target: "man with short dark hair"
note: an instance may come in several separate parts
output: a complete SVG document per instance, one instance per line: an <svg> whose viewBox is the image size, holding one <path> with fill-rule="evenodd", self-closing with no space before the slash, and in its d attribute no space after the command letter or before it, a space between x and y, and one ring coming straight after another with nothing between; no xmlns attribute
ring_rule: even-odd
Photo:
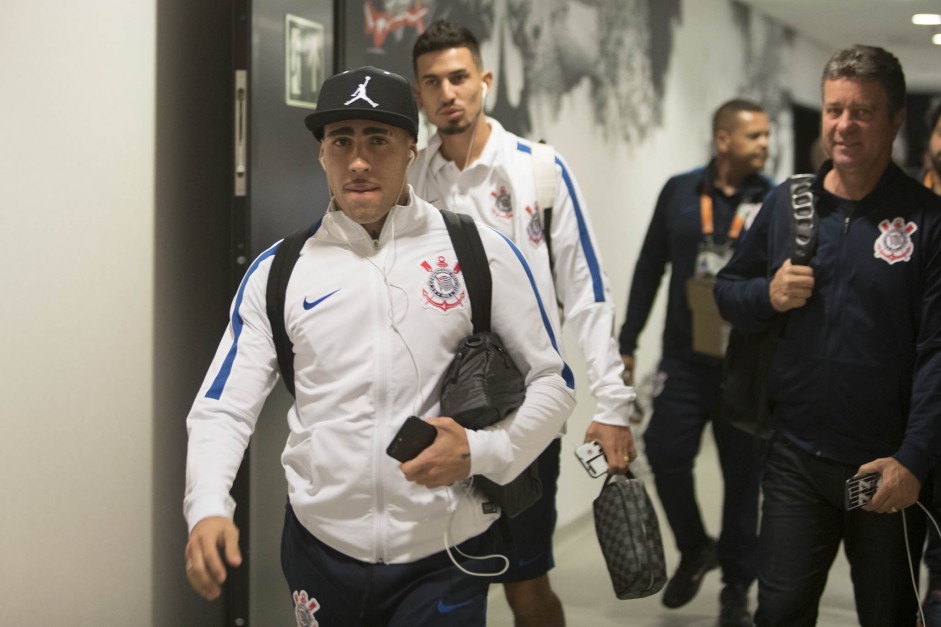
<svg viewBox="0 0 941 627"><path fill-rule="evenodd" d="M628 383L632 380L637 341L647 321L667 265L671 268L659 374L662 387L654 396L652 418L644 434L645 451L655 478L656 488L682 558L666 587L661 601L667 608L680 608L696 596L706 572L721 565L724 585L720 598L720 626L751 625L747 596L757 570L758 448L753 437L718 419L722 368L722 357L694 350L692 320L687 290L691 279L712 279L751 222L771 183L760 174L768 157L769 119L759 104L736 98L719 106L713 116L714 158L706 166L672 177L661 191L632 279L625 323L620 330L620 350ZM706 423L711 423L723 475L724 499L722 525L718 542L707 533L697 501L693 469Z"/></svg>
<svg viewBox="0 0 941 627"><path fill-rule="evenodd" d="M634 391L622 383L620 362L612 335L615 311L586 208L574 176L562 157L553 151L548 162L548 178L555 189L549 222L545 225L536 182L538 146L505 130L498 121L484 114L484 102L493 82L493 73L485 69L476 36L469 29L441 20L432 23L413 45L416 97L436 131L409 174L417 194L440 208L465 213L495 229L515 243L533 271L533 277L547 305L545 314L558 335L565 319L565 331L574 333L585 360L587 378L598 407L584 436L585 441L598 440L605 453L610 473L624 473L636 454L629 426ZM539 472L543 487L543 499L508 522L517 554L508 572L500 578L517 627L555 627L564 625L564 608L549 584L548 572L554 565L552 541L556 518L555 501L559 471L561 442L558 437L539 458Z"/></svg>
<svg viewBox="0 0 941 627"><path fill-rule="evenodd" d="M485 533L498 516L469 481L479 474L504 485L525 469L550 442L574 406L573 381L539 312L543 307L524 261L509 242L487 229L478 229L491 271L501 279L492 284L491 325L527 381L525 400L513 415L483 430L471 431L440 413L441 382L462 340L474 331L466 284L441 213L412 193L405 174L415 157L418 113L406 79L369 66L330 77L321 88L316 112L306 117L306 125L320 143L320 157L332 195L326 215L312 228L293 269L283 303L284 327L293 346L295 401L287 416L290 432L282 457L289 490L282 542L282 563L299 625L480 627L486 623L486 591L499 563L492 559L468 572L466 557L491 554L493 541ZM264 400L278 380L277 355L267 311L266 283L279 242L260 255L247 271L234 301L230 324L186 422L189 434L184 512L191 534L185 550L187 575L194 589L209 600L218 597L229 567L241 562L229 491ZM437 431L433 443L408 462L399 463L385 451L410 414L421 417Z"/></svg>
<svg viewBox="0 0 941 627"><path fill-rule="evenodd" d="M784 316L768 374L767 390L775 429L763 468L757 626L814 626L829 570L842 542L849 563L859 623L866 626L913 625L918 603L910 566L919 564L925 529L925 516L914 504L941 451L941 243L941 200L892 162L892 143L905 118L905 77L897 58L882 48L858 45L835 52L824 68L822 79L822 137L830 159L823 164L812 189L816 202L817 246L809 265L793 264L792 199L787 184L770 193L752 228L718 278L714 293L722 316L744 332L759 332ZM869 473L879 474L878 489L860 509L847 509L847 479Z"/></svg>

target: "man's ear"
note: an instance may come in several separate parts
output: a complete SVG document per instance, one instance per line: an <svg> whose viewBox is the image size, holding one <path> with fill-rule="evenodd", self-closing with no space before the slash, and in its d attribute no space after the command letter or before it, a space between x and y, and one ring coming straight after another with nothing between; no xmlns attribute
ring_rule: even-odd
<svg viewBox="0 0 941 627"><path fill-rule="evenodd" d="M423 108L422 102L419 89L418 89L417 85L413 85L412 90L413 96L417 105L419 109Z"/></svg>
<svg viewBox="0 0 941 627"><path fill-rule="evenodd" d="M719 154L727 152L729 148L730 138L730 132L721 129L716 131L713 139L716 151Z"/></svg>
<svg viewBox="0 0 941 627"><path fill-rule="evenodd" d="M898 111L896 112L892 119L892 121L895 131L895 135L899 132L904 124L907 117L907 107L903 107Z"/></svg>
<svg viewBox="0 0 941 627"><path fill-rule="evenodd" d="M481 74L481 79L484 84L487 88L488 92L492 90L494 78L494 74L491 70L487 70Z"/></svg>

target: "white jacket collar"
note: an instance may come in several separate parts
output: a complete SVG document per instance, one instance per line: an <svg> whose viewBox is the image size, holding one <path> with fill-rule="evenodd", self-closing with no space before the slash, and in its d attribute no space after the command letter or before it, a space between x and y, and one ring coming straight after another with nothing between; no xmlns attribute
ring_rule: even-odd
<svg viewBox="0 0 941 627"><path fill-rule="evenodd" d="M427 218L427 210L426 203L421 202L416 195L411 185L408 185L408 201L405 205L400 204L393 206L389 212L377 243L379 247L402 233L407 233L420 226ZM368 246L372 249L377 248L368 232L359 224L350 219L336 204L332 196L322 223L322 227L326 234L348 243L353 247Z"/></svg>

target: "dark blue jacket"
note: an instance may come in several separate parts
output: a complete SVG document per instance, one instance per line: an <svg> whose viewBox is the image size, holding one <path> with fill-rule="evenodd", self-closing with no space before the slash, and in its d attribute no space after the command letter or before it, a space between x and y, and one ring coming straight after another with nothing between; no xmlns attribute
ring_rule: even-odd
<svg viewBox="0 0 941 627"><path fill-rule="evenodd" d="M670 178L660 193L635 269L629 295L626 317L619 334L619 347L621 355L634 355L638 337L645 326L667 265L671 266L666 318L663 335L663 355L703 364L719 366L721 359L694 352L692 348L692 321L686 294L686 282L694 273L699 244L702 238L699 195L703 189L710 189L715 178L714 165L710 164ZM715 241L718 245L724 243L735 211L741 203L760 203L771 188L773 183L761 175L753 175L747 178L739 192L731 197L712 189Z"/></svg>
<svg viewBox="0 0 941 627"><path fill-rule="evenodd" d="M819 222L818 249L811 263L816 285L806 306L788 311L786 324L772 361L767 388L777 430L805 451L849 465L860 465L878 458L893 456L921 480L937 464L941 440L941 199L890 164L874 190L861 201L847 201L824 191L821 182L833 164L826 162L814 184ZM753 225L719 275L714 293L722 316L743 331L760 330L776 314L770 303L769 282L793 249L789 190L785 183L770 194Z"/></svg>

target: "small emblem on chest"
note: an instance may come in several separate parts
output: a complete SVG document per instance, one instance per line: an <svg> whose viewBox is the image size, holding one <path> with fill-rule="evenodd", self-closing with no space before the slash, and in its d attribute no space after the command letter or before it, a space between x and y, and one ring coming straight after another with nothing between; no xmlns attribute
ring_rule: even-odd
<svg viewBox="0 0 941 627"><path fill-rule="evenodd" d="M425 300L425 305L436 308L443 313L458 307L462 307L466 297L466 292L459 276L461 267L456 262L453 267L450 267L444 256L439 256L434 265L424 260L420 266L430 274L422 293Z"/></svg>
<svg viewBox="0 0 941 627"><path fill-rule="evenodd" d="M906 222L902 217L897 217L892 220L884 220L878 224L881 233L874 243L874 256L885 261L891 265L897 262L906 262L910 261L914 246L911 236L918 228L914 222Z"/></svg>
<svg viewBox="0 0 941 627"><path fill-rule="evenodd" d="M524 209L530 218L527 227L527 234L529 239L533 245L538 245L544 240L544 232L539 211L528 206Z"/></svg>
<svg viewBox="0 0 941 627"><path fill-rule="evenodd" d="M502 219L511 219L513 212L511 195L505 186L500 186L497 192L491 192L491 195L495 200L492 212L495 217Z"/></svg>

